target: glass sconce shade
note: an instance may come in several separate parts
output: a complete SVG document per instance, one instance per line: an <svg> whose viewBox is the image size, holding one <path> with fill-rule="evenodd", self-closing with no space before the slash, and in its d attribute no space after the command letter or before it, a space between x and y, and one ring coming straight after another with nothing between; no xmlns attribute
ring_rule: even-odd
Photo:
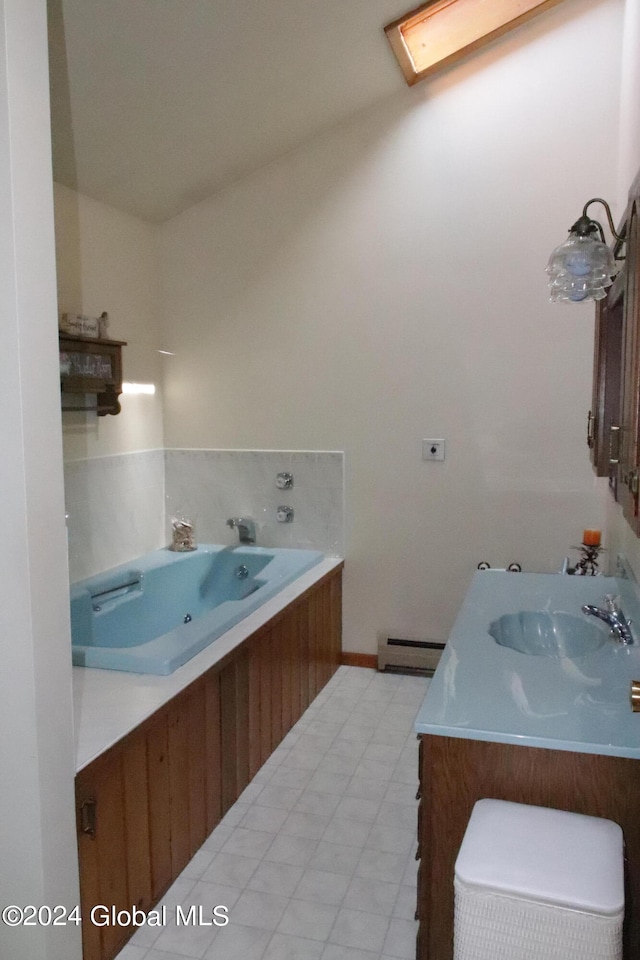
<svg viewBox="0 0 640 960"><path fill-rule="evenodd" d="M553 251L546 269L549 276L550 300L556 302L560 301L577 302L588 299L597 300L606 297L606 288L611 285L617 266L611 250L593 234L595 230L582 235L572 230L567 240Z"/></svg>
<svg viewBox="0 0 640 960"><path fill-rule="evenodd" d="M546 268L549 277L550 295L551 301L579 302L585 300L600 300L606 296L606 288L610 286L617 271L616 259L624 259L617 252L625 237L616 232L609 205L602 198L594 198L586 203L581 216L571 227L567 240L553 251ZM617 243L615 256L605 243L604 231L600 223L587 216L588 206L598 202L604 206L611 231Z"/></svg>

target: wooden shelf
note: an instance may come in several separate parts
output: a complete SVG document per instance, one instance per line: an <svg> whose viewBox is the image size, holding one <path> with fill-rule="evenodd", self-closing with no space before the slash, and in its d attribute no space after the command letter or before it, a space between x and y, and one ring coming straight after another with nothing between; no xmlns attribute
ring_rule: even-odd
<svg viewBox="0 0 640 960"><path fill-rule="evenodd" d="M63 410L94 410L99 417L108 414L117 415L120 411L119 395L122 391L122 365L121 348L126 345L126 341L70 335L60 331L59 336L60 368L60 378ZM65 395L88 395L96 395L96 405L88 407L64 403Z"/></svg>

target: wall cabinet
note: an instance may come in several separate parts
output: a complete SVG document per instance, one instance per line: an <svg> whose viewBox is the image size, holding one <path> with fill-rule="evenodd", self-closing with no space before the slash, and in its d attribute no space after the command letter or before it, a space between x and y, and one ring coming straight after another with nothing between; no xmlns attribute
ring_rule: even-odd
<svg viewBox="0 0 640 960"><path fill-rule="evenodd" d="M126 342L92 337L75 336L60 332L59 338L60 380L63 403L63 410L75 410L84 408L69 404L69 396L90 394L96 396L96 404L94 408L99 416L120 413L119 397L122 392L122 364L121 351Z"/></svg>
<svg viewBox="0 0 640 960"><path fill-rule="evenodd" d="M341 569L333 571L229 655L186 688L149 719L81 771L76 778L76 805L80 871L84 960L110 960L135 931L135 927L100 926L90 923L91 910L98 904L130 911L132 906L150 911L339 665L341 646Z"/></svg>
<svg viewBox="0 0 640 960"><path fill-rule="evenodd" d="M640 184L636 184L635 192L631 195L627 219L626 270L626 281L624 289L621 409L621 455L618 470L618 497L625 516L636 534L640 533L638 510L638 480L640 465L640 420L639 415L640 387L640 223L638 208L640 204Z"/></svg>
<svg viewBox="0 0 640 960"><path fill-rule="evenodd" d="M593 466L598 476L609 476L612 492L620 504L624 515L636 534L640 535L639 484L640 470L640 174L632 186L624 219L620 232L625 236L625 264L609 290L607 297L598 303L596 313L593 392L587 435Z"/></svg>
<svg viewBox="0 0 640 960"><path fill-rule="evenodd" d="M621 455L621 415L622 357L624 324L623 318L625 274L623 270L616 278L606 298L596 303L593 386L592 405L588 415L587 436L592 464L597 475L609 477L612 490L616 492L618 467Z"/></svg>

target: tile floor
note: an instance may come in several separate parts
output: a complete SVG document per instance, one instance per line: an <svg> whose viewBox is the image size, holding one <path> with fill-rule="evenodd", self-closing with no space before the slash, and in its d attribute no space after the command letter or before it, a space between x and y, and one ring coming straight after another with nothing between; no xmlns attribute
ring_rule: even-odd
<svg viewBox="0 0 640 960"><path fill-rule="evenodd" d="M379 674L372 670L342 666L202 846L163 899L171 919L165 927L141 927L116 960L334 960L411 960L415 957L416 829L417 740L411 726L429 681L419 677ZM177 903L184 909L202 904L204 919L210 919L213 905L227 906L229 922L225 927L176 925L174 917Z"/></svg>

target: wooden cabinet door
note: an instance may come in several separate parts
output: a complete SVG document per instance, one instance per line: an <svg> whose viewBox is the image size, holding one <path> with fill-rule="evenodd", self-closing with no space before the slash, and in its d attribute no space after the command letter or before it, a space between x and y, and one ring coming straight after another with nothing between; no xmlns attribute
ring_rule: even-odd
<svg viewBox="0 0 640 960"><path fill-rule="evenodd" d="M127 873L123 866L126 862L127 846L124 782L121 751L112 750L79 774L76 780L76 802L79 860L81 879L81 895L83 954L84 960L97 960L113 956L131 934L131 929L115 925L103 925L91 922L91 912L102 905L109 909L125 910L131 906Z"/></svg>
<svg viewBox="0 0 640 960"><path fill-rule="evenodd" d="M593 391L592 402L587 428L587 441L590 448L590 457L597 476L609 476L614 495L616 491L621 451L621 428L622 374L624 319L624 292L626 272L623 268L612 285L606 298L596 304Z"/></svg>
<svg viewBox="0 0 640 960"><path fill-rule="evenodd" d="M640 792L640 764L633 759L427 734L421 738L421 860L418 892L420 928L418 960L452 960L455 906L454 885L455 862L475 803L484 797L546 807L612 820L621 826L625 838L626 888L624 943L624 960L637 960L640 937L640 826L637 797Z"/></svg>
<svg viewBox="0 0 640 960"><path fill-rule="evenodd" d="M640 387L640 222L638 209L640 197L636 196L631 201L627 223L626 280L624 302L623 367L621 453L619 469L618 496L624 515L637 535L640 531L638 516L638 481L640 462L640 420L639 415Z"/></svg>
<svg viewBox="0 0 640 960"><path fill-rule="evenodd" d="M160 711L154 721L137 730L78 774L76 778L76 804L83 926L83 960L113 957L135 928L118 925L101 926L91 922L91 912L97 905L128 911L133 907L149 911L172 882L167 719L166 712Z"/></svg>

